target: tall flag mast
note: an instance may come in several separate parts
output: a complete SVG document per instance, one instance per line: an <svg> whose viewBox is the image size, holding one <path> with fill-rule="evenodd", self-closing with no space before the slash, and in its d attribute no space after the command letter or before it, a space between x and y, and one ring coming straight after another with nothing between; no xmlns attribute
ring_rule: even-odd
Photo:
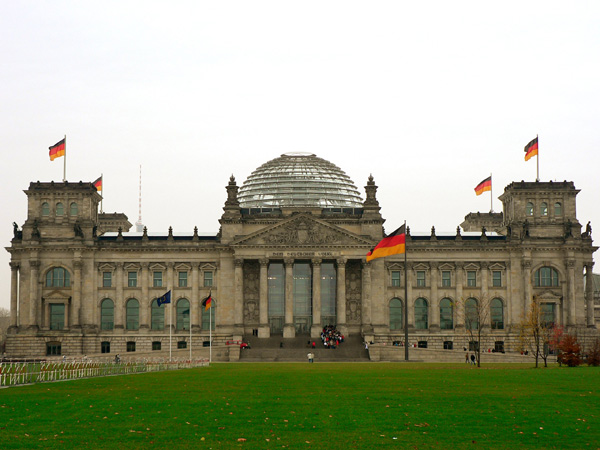
<svg viewBox="0 0 600 450"><path fill-rule="evenodd" d="M101 176L93 182L93 184L97 191L99 192L103 191L103 174L101 174ZM100 213L104 212L103 211L103 194L101 194Z"/></svg>
<svg viewBox="0 0 600 450"><path fill-rule="evenodd" d="M526 145L524 149L525 153L525 161L528 161L531 157L536 156L537 156L537 172L536 181L540 181L539 174L539 164L538 141L538 135L536 135L536 138L531 141Z"/></svg>
<svg viewBox="0 0 600 450"><path fill-rule="evenodd" d="M202 301L202 305L205 307L205 311L209 311L209 363L213 362L212 361L212 309L211 311L212 305L212 291L210 291L208 296Z"/></svg>
<svg viewBox="0 0 600 450"><path fill-rule="evenodd" d="M408 271L406 244L406 220L402 226L384 238L367 254L366 259L367 262L377 258L404 253L404 301L403 316L405 340L405 360L409 361L408 342L408 288L407 290L408 281L407 277Z"/></svg>
<svg viewBox="0 0 600 450"><path fill-rule="evenodd" d="M51 161L59 157L64 157L63 178L63 182L67 181L66 180L66 134L63 139L55 144L49 148L49 155Z"/></svg>
<svg viewBox="0 0 600 450"><path fill-rule="evenodd" d="M477 196L481 195L483 192L490 191L490 213L494 212L493 211L493 205L492 182L492 174L490 174L490 176L486 178L479 183L474 190Z"/></svg>
<svg viewBox="0 0 600 450"><path fill-rule="evenodd" d="M139 215L138 220L135 225L136 225L136 232L143 232L143 228L144 228L142 221L142 166L140 165L139 187Z"/></svg>

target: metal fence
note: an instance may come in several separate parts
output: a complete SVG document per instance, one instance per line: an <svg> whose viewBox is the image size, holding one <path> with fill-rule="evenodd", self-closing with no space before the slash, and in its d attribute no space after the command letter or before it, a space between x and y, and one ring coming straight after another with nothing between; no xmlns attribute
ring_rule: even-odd
<svg viewBox="0 0 600 450"><path fill-rule="evenodd" d="M114 375L122 375L149 372L153 372L201 367L210 365L208 359L191 360L171 360L173 361L154 359L156 360L144 360L115 362L97 361L49 361L27 362L0 362L0 386L11 386L42 382L48 382Z"/></svg>

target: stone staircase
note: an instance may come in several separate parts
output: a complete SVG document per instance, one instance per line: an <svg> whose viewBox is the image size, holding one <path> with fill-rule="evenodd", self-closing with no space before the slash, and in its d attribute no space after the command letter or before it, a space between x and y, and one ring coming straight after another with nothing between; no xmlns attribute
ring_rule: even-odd
<svg viewBox="0 0 600 450"><path fill-rule="evenodd" d="M314 362L369 362L369 356L360 336L348 336L341 345L334 349L325 348L322 344L320 339L313 339L317 345L313 351L310 346L311 338L307 335L293 338L272 337L268 338L263 338L244 336L244 342L248 342L252 348L240 351L239 362L308 362L307 355L311 350L314 355Z"/></svg>

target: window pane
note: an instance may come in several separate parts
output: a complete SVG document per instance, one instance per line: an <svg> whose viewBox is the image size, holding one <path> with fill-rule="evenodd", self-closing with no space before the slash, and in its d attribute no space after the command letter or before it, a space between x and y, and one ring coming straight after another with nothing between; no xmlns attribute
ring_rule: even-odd
<svg viewBox="0 0 600 450"><path fill-rule="evenodd" d="M56 215L58 216L62 216L64 213L64 208L63 204L59 202L59 203L56 204Z"/></svg>
<svg viewBox="0 0 600 450"><path fill-rule="evenodd" d="M492 283L493 287L500 287L502 286L502 282L501 271L492 271Z"/></svg>
<svg viewBox="0 0 600 450"><path fill-rule="evenodd" d="M110 272L103 272L103 287L111 287L112 283L112 273Z"/></svg>
<svg viewBox="0 0 600 450"><path fill-rule="evenodd" d="M400 271L392 271L391 274L391 283L392 287L398 287L401 285L400 280L401 280L400 275Z"/></svg>
<svg viewBox="0 0 600 450"><path fill-rule="evenodd" d="M562 206L560 202L556 202L554 206L554 214L555 216L559 216L562 215Z"/></svg>
<svg viewBox="0 0 600 450"><path fill-rule="evenodd" d="M425 287L426 283L425 280L426 280L425 275L425 271L418 271L416 272L417 276L417 287Z"/></svg>
<svg viewBox="0 0 600 450"><path fill-rule="evenodd" d="M402 302L399 298L395 298L390 301L389 307L390 325L390 330L399 330L403 329L403 307Z"/></svg>
<svg viewBox="0 0 600 450"><path fill-rule="evenodd" d="M65 319L65 304L50 304L50 330L60 330L64 329Z"/></svg>
<svg viewBox="0 0 600 450"><path fill-rule="evenodd" d="M452 303L449 299L445 298L440 301L440 329L453 329L453 308Z"/></svg>
<svg viewBox="0 0 600 450"><path fill-rule="evenodd" d="M42 215L44 216L48 216L50 213L50 208L48 203L46 202L45 201L42 205Z"/></svg>
<svg viewBox="0 0 600 450"><path fill-rule="evenodd" d="M499 299L493 299L490 306L491 312L490 310L491 318L491 329L504 329L503 316L503 302Z"/></svg>
<svg viewBox="0 0 600 450"><path fill-rule="evenodd" d="M533 216L533 214L534 208L533 203L529 202L526 206L526 215L529 216Z"/></svg>
<svg viewBox="0 0 600 450"><path fill-rule="evenodd" d="M76 216L78 213L78 208L77 203L73 202L70 205L70 215L72 216Z"/></svg>
<svg viewBox="0 0 600 450"><path fill-rule="evenodd" d="M126 308L126 329L131 330L137 330L139 327L139 302L135 299L131 299L127 301Z"/></svg>
<svg viewBox="0 0 600 450"><path fill-rule="evenodd" d="M176 315L176 329L181 330L189 330L190 316L190 302L186 299L181 299L177 302Z"/></svg>
<svg viewBox="0 0 600 450"><path fill-rule="evenodd" d="M422 298L418 298L415 303L415 329L428 329L428 305L426 300Z"/></svg>
<svg viewBox="0 0 600 450"><path fill-rule="evenodd" d="M212 287L213 285L213 272L209 271L205 272L204 273L204 287Z"/></svg>
<svg viewBox="0 0 600 450"><path fill-rule="evenodd" d="M321 268L321 305L322 323L325 325L333 325L337 322L336 318L336 269L334 263L322 263Z"/></svg>
<svg viewBox="0 0 600 450"><path fill-rule="evenodd" d="M104 299L101 304L101 330L112 330L114 327L114 302L110 299Z"/></svg>
<svg viewBox="0 0 600 450"><path fill-rule="evenodd" d="M540 206L540 212L541 216L547 216L548 214L548 207L547 203L543 202Z"/></svg>
<svg viewBox="0 0 600 450"><path fill-rule="evenodd" d="M465 326L469 329L473 330L477 330L479 326L478 303L476 299L470 298L465 303Z"/></svg>
<svg viewBox="0 0 600 450"><path fill-rule="evenodd" d="M160 271L157 271L153 272L153 287L162 287L162 272Z"/></svg>
<svg viewBox="0 0 600 450"><path fill-rule="evenodd" d="M164 330L164 323L165 311L166 307L159 306L157 300L158 299L154 299L152 303L151 310L151 330Z"/></svg>
<svg viewBox="0 0 600 450"><path fill-rule="evenodd" d="M476 287L476 271L467 271L467 286L470 287Z"/></svg>
<svg viewBox="0 0 600 450"><path fill-rule="evenodd" d="M449 271L442 271L442 286L445 287L450 287L451 285L451 272Z"/></svg>
<svg viewBox="0 0 600 450"><path fill-rule="evenodd" d="M128 272L128 287L137 287L137 272Z"/></svg>
<svg viewBox="0 0 600 450"><path fill-rule="evenodd" d="M187 287L187 282L188 280L187 275L188 275L186 271L181 271L183 272L179 272L179 287Z"/></svg>
<svg viewBox="0 0 600 450"><path fill-rule="evenodd" d="M312 270L309 263L295 263L293 266L293 282L294 316L312 316Z"/></svg>

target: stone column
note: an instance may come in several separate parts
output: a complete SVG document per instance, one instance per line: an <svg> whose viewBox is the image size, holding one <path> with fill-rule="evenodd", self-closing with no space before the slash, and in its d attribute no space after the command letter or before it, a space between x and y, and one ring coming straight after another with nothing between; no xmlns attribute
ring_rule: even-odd
<svg viewBox="0 0 600 450"><path fill-rule="evenodd" d="M402 330L404 330L405 319L404 316L406 311L408 311L407 315L408 319L407 321L409 330L413 328L413 323L411 319L410 306L409 299L413 298L413 276L412 263L407 262L407 268L406 272L405 283L407 283L406 296L403 300L402 307ZM404 306L405 301L408 306L406 309ZM404 297L404 293L400 296ZM388 324L389 327L389 321Z"/></svg>
<svg viewBox="0 0 600 450"><path fill-rule="evenodd" d="M288 338L295 337L294 314L293 284L293 269L294 259L284 259L285 269L285 314L283 334L283 338Z"/></svg>
<svg viewBox="0 0 600 450"><path fill-rule="evenodd" d="M259 338L266 338L270 337L270 331L268 315L268 269L269 259L260 259L259 264L260 262L259 299Z"/></svg>
<svg viewBox="0 0 600 450"><path fill-rule="evenodd" d="M18 318L17 314L18 308L18 286L19 264L11 261L10 263L11 273L11 286L10 309L10 327L14 327L18 326Z"/></svg>
<svg viewBox="0 0 600 450"><path fill-rule="evenodd" d="M464 329L465 324L464 313L463 285L464 281L464 272L462 263L456 263L456 270L455 274L456 282L456 296L454 300L454 322L455 328Z"/></svg>
<svg viewBox="0 0 600 450"><path fill-rule="evenodd" d="M240 258L236 258L234 261L234 322L239 334L243 334L243 325L244 327L243 318L244 309L243 300L243 266L244 260Z"/></svg>
<svg viewBox="0 0 600 450"><path fill-rule="evenodd" d="M82 324L80 322L81 300L82 278L82 268L83 264L81 260L74 260L73 263L74 270L74 274L72 282L72 299L71 318L70 322L72 327L78 327Z"/></svg>
<svg viewBox="0 0 600 450"><path fill-rule="evenodd" d="M193 331L199 329L200 325L200 317L199 313L200 309L200 303L202 299L199 298L199 267L197 264L193 264L192 268L191 279L191 288L190 311L190 325Z"/></svg>
<svg viewBox="0 0 600 450"><path fill-rule="evenodd" d="M486 322L479 324L483 327L491 328L491 312L489 309L491 304L491 300L489 297L489 272L488 268L489 266L487 262L481 262L481 293L480 306L489 308L487 312L481 311L480 317L486 318Z"/></svg>
<svg viewBox="0 0 600 450"><path fill-rule="evenodd" d="M173 287L174 287L173 281L174 279L174 262L167 262L167 290L171 290L171 304L169 304L170 311L167 318L168 324L171 328L172 332L175 332L176 314L176 301L177 301Z"/></svg>
<svg viewBox="0 0 600 450"><path fill-rule="evenodd" d="M337 328L341 333L346 333L345 327L346 323L346 266L347 258L337 258L337 281L336 298Z"/></svg>
<svg viewBox="0 0 600 450"><path fill-rule="evenodd" d="M440 317L438 289L439 285L439 274L438 265L435 261L430 264L431 282L430 292L429 309L429 315L430 319L429 324L429 331L440 331Z"/></svg>
<svg viewBox="0 0 600 450"><path fill-rule="evenodd" d="M146 329L150 328L150 319L151 303L149 297L149 265L146 261L141 264L140 282L141 286L140 313L140 328Z"/></svg>
<svg viewBox="0 0 600 450"><path fill-rule="evenodd" d="M116 296L115 301L114 318L115 322L113 328L121 330L125 328L126 314L126 308L124 296L123 279L123 263L120 262L116 264L115 275L115 288Z"/></svg>
<svg viewBox="0 0 600 450"><path fill-rule="evenodd" d="M523 275L523 296L524 294L523 303L523 308L520 312L523 317L525 317L530 307L532 299L532 287L531 266L532 264L530 259L523 259L521 263L522 267Z"/></svg>
<svg viewBox="0 0 600 450"><path fill-rule="evenodd" d="M362 296L361 303L362 309L361 313L362 321L362 331L366 338L366 333L373 333L372 319L371 302L371 262L362 261ZM382 307L386 307L383 304Z"/></svg>
<svg viewBox="0 0 600 450"><path fill-rule="evenodd" d="M39 300L39 285L38 281L40 261L36 260L29 260L30 270L30 286L29 309L29 327L38 329L41 325L41 303Z"/></svg>
<svg viewBox="0 0 600 450"><path fill-rule="evenodd" d="M594 300L593 281L593 277L592 270L594 263L589 261L585 266L586 270L586 284L585 288L586 306L586 317L587 327L592 328L596 328L594 314Z"/></svg>
<svg viewBox="0 0 600 450"><path fill-rule="evenodd" d="M575 263L574 259L569 259L566 261L568 282L567 283L568 288L567 295L568 316L567 323L568 326L573 326L577 325L576 308L576 294L575 271Z"/></svg>
<svg viewBox="0 0 600 450"><path fill-rule="evenodd" d="M321 266L322 260L318 258L314 258L312 261L313 274L312 272L312 294L313 298L312 307L312 315L311 338L319 338L322 329L321 320Z"/></svg>

